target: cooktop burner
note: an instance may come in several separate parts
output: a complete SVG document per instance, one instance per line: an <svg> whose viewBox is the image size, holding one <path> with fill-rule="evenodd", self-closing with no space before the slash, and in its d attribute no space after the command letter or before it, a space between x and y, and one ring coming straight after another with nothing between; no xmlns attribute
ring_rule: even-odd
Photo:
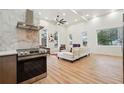
<svg viewBox="0 0 124 93"><path fill-rule="evenodd" d="M47 50L46 49L38 48L32 48L28 49L17 49L18 57L29 56L33 55L46 54L47 52Z"/></svg>

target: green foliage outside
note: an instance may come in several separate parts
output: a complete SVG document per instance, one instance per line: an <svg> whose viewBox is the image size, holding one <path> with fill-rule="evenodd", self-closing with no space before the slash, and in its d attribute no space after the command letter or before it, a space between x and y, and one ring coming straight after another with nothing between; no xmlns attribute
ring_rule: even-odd
<svg viewBox="0 0 124 93"><path fill-rule="evenodd" d="M118 35L117 34L117 29L110 29L106 31L104 30L100 30L102 31L98 32L97 37L98 35L98 44L101 45L112 45L112 41L115 41L116 40Z"/></svg>

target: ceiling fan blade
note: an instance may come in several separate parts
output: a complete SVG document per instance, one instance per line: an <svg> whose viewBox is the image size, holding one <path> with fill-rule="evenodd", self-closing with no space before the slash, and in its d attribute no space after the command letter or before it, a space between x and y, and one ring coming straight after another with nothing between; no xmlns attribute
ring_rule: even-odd
<svg viewBox="0 0 124 93"><path fill-rule="evenodd" d="M65 24L65 22L61 22L61 24Z"/></svg>
<svg viewBox="0 0 124 93"><path fill-rule="evenodd" d="M59 22L59 21L56 17L56 21Z"/></svg>
<svg viewBox="0 0 124 93"><path fill-rule="evenodd" d="M68 21L61 21L65 23L66 22Z"/></svg>
<svg viewBox="0 0 124 93"><path fill-rule="evenodd" d="M61 21L65 20L63 19L59 20Z"/></svg>
<svg viewBox="0 0 124 93"><path fill-rule="evenodd" d="M58 14L56 20L58 25L64 24L66 22L68 21L66 21L62 18L63 19L58 18L60 17ZM60 20L59 21L59 19L60 19Z"/></svg>

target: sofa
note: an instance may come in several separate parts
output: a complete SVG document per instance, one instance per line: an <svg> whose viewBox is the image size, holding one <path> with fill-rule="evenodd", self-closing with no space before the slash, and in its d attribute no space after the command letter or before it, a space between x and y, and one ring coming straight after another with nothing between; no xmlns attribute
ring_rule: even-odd
<svg viewBox="0 0 124 93"><path fill-rule="evenodd" d="M70 51L66 51L58 52L57 56L59 57L57 58L60 58L68 60L72 62L73 62L78 59L83 58L81 57L88 56L90 54L89 49L86 47L73 47L71 53Z"/></svg>

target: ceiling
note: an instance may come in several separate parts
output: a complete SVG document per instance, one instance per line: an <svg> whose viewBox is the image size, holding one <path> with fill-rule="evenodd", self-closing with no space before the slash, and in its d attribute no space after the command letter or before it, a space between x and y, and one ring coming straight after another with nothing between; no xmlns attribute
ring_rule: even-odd
<svg viewBox="0 0 124 93"><path fill-rule="evenodd" d="M60 17L67 21L66 24L63 25L67 26L81 22L86 22L92 19L92 18L102 16L110 13L116 11L121 10L119 9L113 9L115 10L111 9L75 9L77 10L73 9L37 9L39 10L35 10L38 14L40 17L40 19L49 21L50 22L56 23L56 19L55 21L57 15L60 15Z"/></svg>

